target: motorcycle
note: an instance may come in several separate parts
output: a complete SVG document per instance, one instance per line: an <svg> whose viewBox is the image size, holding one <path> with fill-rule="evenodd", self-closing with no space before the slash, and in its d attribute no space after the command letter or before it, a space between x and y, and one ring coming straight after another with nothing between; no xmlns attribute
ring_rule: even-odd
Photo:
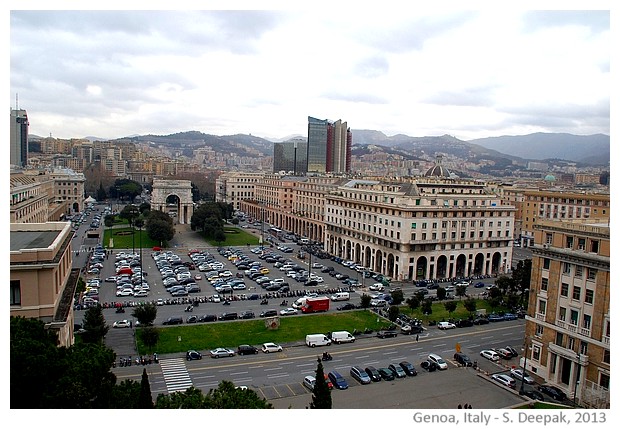
<svg viewBox="0 0 620 429"><path fill-rule="evenodd" d="M185 309L184 311L187 312L191 312L193 311L193 307L192 305L188 305Z"/></svg>
<svg viewBox="0 0 620 429"><path fill-rule="evenodd" d="M280 303L280 306L288 306L288 301L284 300Z"/></svg>
<svg viewBox="0 0 620 429"><path fill-rule="evenodd" d="M230 301L229 300L225 300L224 302L223 300L223 305L230 305Z"/></svg>
<svg viewBox="0 0 620 429"><path fill-rule="evenodd" d="M264 299L260 302L260 305L268 305L268 300Z"/></svg>
<svg viewBox="0 0 620 429"><path fill-rule="evenodd" d="M325 352L324 352L321 359L323 361L331 361L333 359L331 355L329 353Z"/></svg>
<svg viewBox="0 0 620 429"><path fill-rule="evenodd" d="M117 307L116 312L117 313L125 313L125 309L122 307Z"/></svg>

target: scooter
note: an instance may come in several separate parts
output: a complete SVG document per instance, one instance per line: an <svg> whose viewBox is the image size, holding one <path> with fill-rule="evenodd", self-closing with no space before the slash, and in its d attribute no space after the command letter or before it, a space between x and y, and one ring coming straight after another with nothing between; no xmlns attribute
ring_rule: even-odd
<svg viewBox="0 0 620 429"><path fill-rule="evenodd" d="M331 361L333 359L331 355L329 353L325 352L324 352L321 359L323 361Z"/></svg>
<svg viewBox="0 0 620 429"><path fill-rule="evenodd" d="M224 302L223 300L223 305L230 305L230 301L229 300L225 300Z"/></svg>
<svg viewBox="0 0 620 429"><path fill-rule="evenodd" d="M280 306L288 306L288 301L284 300L280 303Z"/></svg>
<svg viewBox="0 0 620 429"><path fill-rule="evenodd" d="M264 299L259 303L262 305L268 305L268 300Z"/></svg>
<svg viewBox="0 0 620 429"><path fill-rule="evenodd" d="M184 311L187 312L191 312L193 311L193 307L194 306L190 305L186 307Z"/></svg>
<svg viewBox="0 0 620 429"><path fill-rule="evenodd" d="M117 307L116 312L117 313L125 313L125 309L122 307Z"/></svg>

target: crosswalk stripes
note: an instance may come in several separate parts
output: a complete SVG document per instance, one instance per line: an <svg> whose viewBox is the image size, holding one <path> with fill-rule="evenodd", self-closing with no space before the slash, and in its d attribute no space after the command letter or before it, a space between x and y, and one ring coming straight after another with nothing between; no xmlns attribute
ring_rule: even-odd
<svg viewBox="0 0 620 429"><path fill-rule="evenodd" d="M181 358L174 358L161 360L159 361L168 393L171 393L179 391L184 391L193 385L185 364L185 359Z"/></svg>

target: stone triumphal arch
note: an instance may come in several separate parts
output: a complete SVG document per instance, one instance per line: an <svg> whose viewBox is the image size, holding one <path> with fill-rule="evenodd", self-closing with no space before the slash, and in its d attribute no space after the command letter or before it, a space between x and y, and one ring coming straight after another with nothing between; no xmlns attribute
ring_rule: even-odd
<svg viewBox="0 0 620 429"><path fill-rule="evenodd" d="M191 181L187 180L177 180L157 179L153 178L153 187L151 199L151 208L154 210L159 210L169 214L174 220L180 224L190 224L193 211L193 205L191 189Z"/></svg>

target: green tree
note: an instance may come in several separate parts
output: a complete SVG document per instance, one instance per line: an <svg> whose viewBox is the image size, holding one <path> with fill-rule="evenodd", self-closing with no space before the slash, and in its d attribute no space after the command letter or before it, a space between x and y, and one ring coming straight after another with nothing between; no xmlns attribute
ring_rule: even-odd
<svg viewBox="0 0 620 429"><path fill-rule="evenodd" d="M151 239L162 243L171 240L174 236L174 228L172 219L164 212L157 210L151 210L146 220L146 230L147 234Z"/></svg>
<svg viewBox="0 0 620 429"><path fill-rule="evenodd" d="M412 312L418 308L419 308L420 304L420 300L421 301L418 296L414 295L406 300L406 303L411 310Z"/></svg>
<svg viewBox="0 0 620 429"><path fill-rule="evenodd" d="M309 405L311 409L332 409L332 403L331 392L325 378L323 365L320 358L317 358L317 366L315 378L316 379L314 387L312 391L312 400Z"/></svg>
<svg viewBox="0 0 620 429"><path fill-rule="evenodd" d="M447 293L446 289L440 286L441 287L438 287L436 291L436 295L438 300L444 300L446 297Z"/></svg>
<svg viewBox="0 0 620 429"><path fill-rule="evenodd" d="M140 392L138 402L138 408L143 409L149 409L154 408L148 375L145 367L143 370L140 386Z"/></svg>
<svg viewBox="0 0 620 429"><path fill-rule="evenodd" d="M184 392L175 392L169 395L163 394L158 395L156 401L155 408L164 409L179 409L183 408L188 409L263 409L274 408L269 402L262 398L254 391L250 389L242 389L236 388L232 382L224 380L219 383L218 388L212 389L204 396L199 388L191 387Z"/></svg>
<svg viewBox="0 0 620 429"><path fill-rule="evenodd" d="M456 310L457 306L457 301L449 300L451 301L447 301L444 303L444 307L449 314L451 316L454 311Z"/></svg>
<svg viewBox="0 0 620 429"><path fill-rule="evenodd" d="M153 303L144 303L133 308L132 316L138 320L141 326L152 326L157 314L157 306Z"/></svg>
<svg viewBox="0 0 620 429"><path fill-rule="evenodd" d="M143 188L138 182L127 179L118 179L109 187L109 194L111 198L117 198L123 200L128 200L133 201L135 197L141 194Z"/></svg>
<svg viewBox="0 0 620 429"><path fill-rule="evenodd" d="M392 304L395 305L400 305L404 300L404 295L402 290L399 289L394 291L391 294L392 300Z"/></svg>
<svg viewBox="0 0 620 429"><path fill-rule="evenodd" d="M370 295L363 293L360 299L360 306L365 309L370 307L370 302L372 298L371 299Z"/></svg>
<svg viewBox="0 0 620 429"><path fill-rule="evenodd" d="M218 244L223 242L226 241L226 236L224 231L223 228L219 228L221 229L216 230L213 238Z"/></svg>
<svg viewBox="0 0 620 429"><path fill-rule="evenodd" d="M160 334L158 328L153 326L148 326L139 330L140 339L149 350L152 351L158 343Z"/></svg>
<svg viewBox="0 0 620 429"><path fill-rule="evenodd" d="M104 337L109 332L109 327L107 324L100 305L96 305L87 309L84 315L84 321L82 326L85 331L82 335L83 341L88 343L103 344Z"/></svg>
<svg viewBox="0 0 620 429"><path fill-rule="evenodd" d="M201 409L206 408L204 405L205 399L201 390L192 386L182 392L174 392L170 394L158 394L156 399L155 408L162 409Z"/></svg>
<svg viewBox="0 0 620 429"><path fill-rule="evenodd" d="M471 313L473 313L476 311L477 301L473 298L469 298L465 300L464 299L463 304L465 309Z"/></svg>
<svg viewBox="0 0 620 429"><path fill-rule="evenodd" d="M461 298L466 295L466 292L467 286L463 285L459 285L461 286L456 286L456 290L455 292L458 297Z"/></svg>
<svg viewBox="0 0 620 429"><path fill-rule="evenodd" d="M128 204L123 208L119 214L119 218L126 219L130 225L133 225L134 221L140 214L138 207L132 204Z"/></svg>
<svg viewBox="0 0 620 429"><path fill-rule="evenodd" d="M400 311L399 307L395 305L391 305L388 310L388 319L392 322L394 322L397 318L400 312Z"/></svg>
<svg viewBox="0 0 620 429"><path fill-rule="evenodd" d="M433 304L432 300L428 299L424 299L421 304L421 309L424 315L431 315L432 313L432 304Z"/></svg>
<svg viewBox="0 0 620 429"><path fill-rule="evenodd" d="M107 195L103 187L103 185L100 181L99 187L97 191L96 198L99 201L103 201L107 199Z"/></svg>
<svg viewBox="0 0 620 429"><path fill-rule="evenodd" d="M50 330L45 329L43 322L36 319L28 319L21 317L11 317L10 342L10 395L11 408L45 409L110 408L116 377L110 370L115 358L114 352L103 345L92 343L79 343L71 347L57 347L57 336Z"/></svg>
<svg viewBox="0 0 620 429"><path fill-rule="evenodd" d="M110 405L110 409L135 409L139 408L138 403L140 396L141 388L141 384L134 380L122 380L119 384L113 385L112 394Z"/></svg>
<svg viewBox="0 0 620 429"><path fill-rule="evenodd" d="M110 215L106 215L104 218L104 224L107 228L111 228L114 225L115 221L115 215L111 214Z"/></svg>

